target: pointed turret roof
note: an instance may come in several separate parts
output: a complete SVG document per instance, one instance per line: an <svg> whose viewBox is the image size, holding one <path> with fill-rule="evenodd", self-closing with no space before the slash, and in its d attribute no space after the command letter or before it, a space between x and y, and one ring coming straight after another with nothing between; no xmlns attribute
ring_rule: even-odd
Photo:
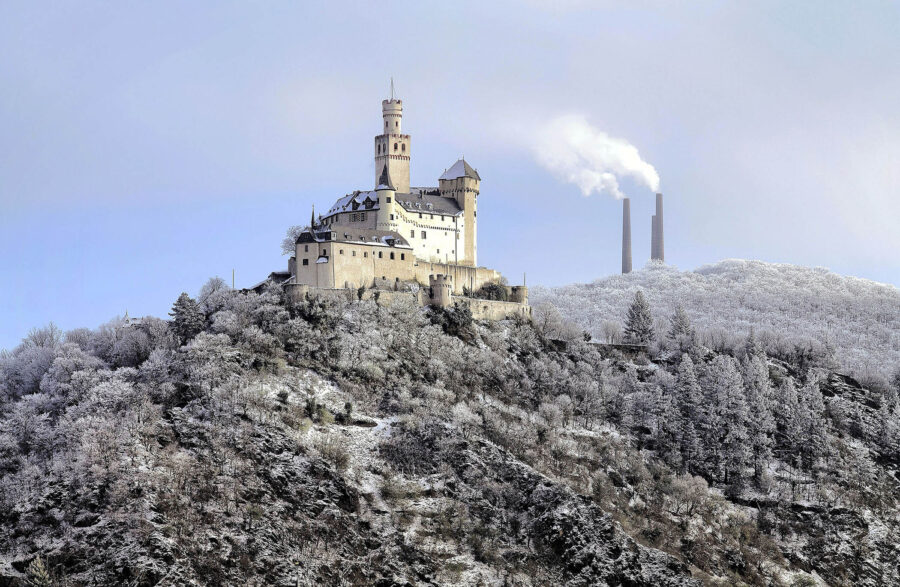
<svg viewBox="0 0 900 587"><path fill-rule="evenodd" d="M481 179L477 171L468 164L463 158L459 160L454 164L440 176L439 180L451 180L463 177L469 177L480 181Z"/></svg>
<svg viewBox="0 0 900 587"><path fill-rule="evenodd" d="M395 190L395 189L390 179L387 165L385 165L379 178L378 186L376 186L376 190L386 189Z"/></svg>

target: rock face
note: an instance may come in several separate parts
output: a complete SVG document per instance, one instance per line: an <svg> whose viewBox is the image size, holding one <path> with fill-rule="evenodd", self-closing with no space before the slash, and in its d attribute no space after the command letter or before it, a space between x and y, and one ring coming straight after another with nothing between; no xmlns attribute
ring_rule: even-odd
<svg viewBox="0 0 900 587"><path fill-rule="evenodd" d="M692 586L701 584L692 578L686 566L669 555L638 545L621 531L609 516L587 498L551 481L520 462L507 452L483 440L468 442L455 437L452 431L444 429L440 443L430 442L437 435L414 435L415 440L428 451L436 462L448 462L458 483L450 493L461 499L482 523L506 530L499 539L499 557L519 555L531 559L534 564L550 571L555 583L575 586L624 585Z"/></svg>

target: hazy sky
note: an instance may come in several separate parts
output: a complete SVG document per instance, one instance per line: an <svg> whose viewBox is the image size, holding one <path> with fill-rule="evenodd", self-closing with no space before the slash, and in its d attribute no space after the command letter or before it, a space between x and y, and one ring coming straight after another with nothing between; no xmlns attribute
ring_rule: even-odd
<svg viewBox="0 0 900 587"><path fill-rule="evenodd" d="M287 267L278 247L287 226L308 220L311 203L322 210L348 191L373 188L372 137L380 130L380 104L392 75L404 104L404 131L412 135L412 184L429 185L462 154L483 177L479 206L479 262L532 285L588 281L620 270L621 202L606 194L583 195L582 189L545 167L541 149L559 144L547 128L554 119L583 120L595 130L629 142L658 173L665 198L666 260L685 270L733 256L823 267L900 286L900 3L892 2L358 2L256 2L40 3L3 1L0 13L0 348L14 346L30 327L53 321L63 329L97 325L120 313L164 315L182 290L194 295L209 276L235 277L239 288ZM635 267L648 258L652 192L643 182L625 176L619 189L631 198Z"/></svg>

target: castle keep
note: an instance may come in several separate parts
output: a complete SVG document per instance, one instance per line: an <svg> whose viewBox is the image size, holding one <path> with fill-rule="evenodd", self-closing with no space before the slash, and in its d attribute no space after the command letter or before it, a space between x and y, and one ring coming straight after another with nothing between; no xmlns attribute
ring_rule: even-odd
<svg viewBox="0 0 900 587"><path fill-rule="evenodd" d="M477 318L502 318L513 314L530 315L525 286L505 287L500 272L477 265L477 208L481 179L477 171L464 158L457 161L440 175L437 187L410 187L411 137L402 132L403 101L393 97L382 101L382 133L374 137L375 189L353 192L340 198L321 216L312 215L310 223L298 237L286 272L272 273L268 280L280 282L291 295L340 290L355 290L361 286L384 291L414 293L421 303L444 307L458 301L469 305ZM478 299L472 294L487 284L498 284L494 291L504 291L507 301Z"/></svg>

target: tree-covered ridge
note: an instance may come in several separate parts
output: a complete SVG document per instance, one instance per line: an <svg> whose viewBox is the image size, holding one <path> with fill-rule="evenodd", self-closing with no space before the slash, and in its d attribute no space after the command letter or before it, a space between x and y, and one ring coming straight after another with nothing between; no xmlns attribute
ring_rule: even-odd
<svg viewBox="0 0 900 587"><path fill-rule="evenodd" d="M311 299L289 304L275 288L260 295L235 292L213 279L195 299L180 295L169 322L147 318L136 326L116 320L96 330L35 329L20 346L0 359L0 580L10 584L43 572L57 584L427 584L549 585L833 584L878 585L897 582L899 425L896 383L871 391L833 372L829 355L809 352L789 362L771 356L755 334L714 350L684 310L668 313L652 304L652 292L615 317L646 333L646 313L654 318L651 355L628 355L587 343L578 329L549 312L537 312L534 322L475 323L461 307L433 312L408 303L383 306L348 295L346 300Z"/></svg>
<svg viewBox="0 0 900 587"><path fill-rule="evenodd" d="M653 308L656 320L667 320L680 304L704 336L704 343L711 348L732 346L753 328L757 338L770 354L786 357L793 347L802 346L832 352L842 368L866 382L884 383L900 365L900 290L892 286L857 278L837 275L825 269L742 260L727 260L692 271L682 271L656 262L630 274L605 277L588 284L576 284L554 288L532 287L530 299L533 304L549 303L600 341L621 336L622 321L636 291L642 290ZM657 329L668 328L664 321Z"/></svg>

